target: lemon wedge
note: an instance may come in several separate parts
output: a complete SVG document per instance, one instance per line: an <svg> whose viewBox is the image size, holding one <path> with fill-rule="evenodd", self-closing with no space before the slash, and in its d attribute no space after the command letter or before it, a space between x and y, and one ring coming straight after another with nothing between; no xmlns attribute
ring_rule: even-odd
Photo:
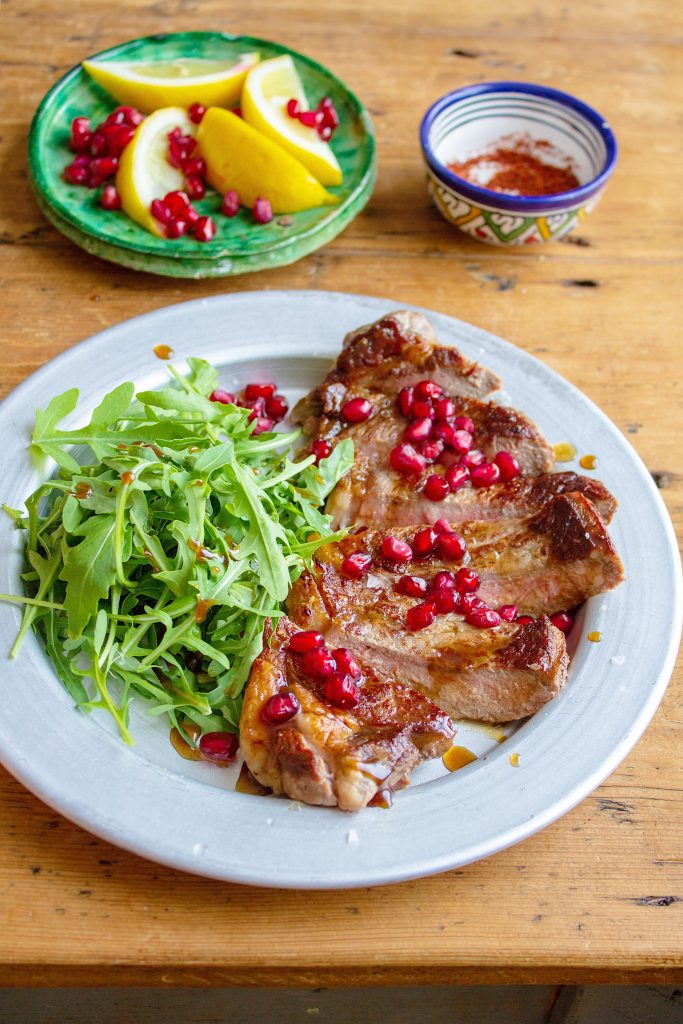
<svg viewBox="0 0 683 1024"><path fill-rule="evenodd" d="M150 207L153 199L162 198L169 192L185 188L183 172L167 163L168 133L178 126L184 135L196 136L197 126L191 122L185 109L178 107L171 107L158 110L147 117L138 127L134 136L121 155L115 182L124 212L133 220L154 234L163 235L162 227L151 214Z"/></svg>
<svg viewBox="0 0 683 1024"><path fill-rule="evenodd" d="M259 195L268 199L274 213L290 213L324 205L335 205L340 201L338 197L330 194L302 163L275 142L230 111L213 106L205 113L197 130L197 137L201 154L207 163L207 179L221 193L235 189L244 205L252 206Z"/></svg>
<svg viewBox="0 0 683 1024"><path fill-rule="evenodd" d="M243 83L250 68L258 63L259 53L248 53L240 56L239 61L228 65L224 62L188 57L157 63L144 62L84 61L82 66L93 79L120 103L130 105L145 113L149 113L161 108L175 106L187 107L196 102L208 107L214 105L232 106L238 103Z"/></svg>
<svg viewBox="0 0 683 1024"><path fill-rule="evenodd" d="M263 61L248 72L244 85L241 102L242 115L247 122L280 145L301 162L322 184L330 186L342 184L342 174L339 164L329 145L320 138L315 128L307 127L287 114L286 105L289 99L296 99L304 110L308 108L308 101L292 58L288 54L283 56Z"/></svg>

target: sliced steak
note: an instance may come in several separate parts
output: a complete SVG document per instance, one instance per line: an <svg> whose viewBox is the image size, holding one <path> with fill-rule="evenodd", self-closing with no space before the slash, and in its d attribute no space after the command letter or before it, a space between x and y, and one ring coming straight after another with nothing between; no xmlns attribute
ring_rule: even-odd
<svg viewBox="0 0 683 1024"><path fill-rule="evenodd" d="M318 685L301 672L301 657L288 650L288 640L299 628L283 616L274 634L253 666L246 690L240 728L240 743L248 768L260 783L303 802L354 811L366 806L379 790L400 788L407 785L410 772L423 760L440 756L450 747L455 730L449 717L427 698L397 681L381 681L364 665L358 705L346 711L324 702ZM280 726L267 725L261 714L268 699L285 688L296 694L301 709L296 716Z"/></svg>
<svg viewBox="0 0 683 1024"><path fill-rule="evenodd" d="M526 625L504 623L492 629L480 629L466 623L461 615L438 616L432 624L416 633L406 630L406 612L418 601L394 592L387 582L388 572L371 573L361 581L349 579L339 573L339 552L327 545L328 560L319 559L314 573L306 572L293 586L287 602L289 616L301 629L315 629L324 634L329 647L347 646L362 664L370 666L378 678L397 679L427 695L450 716L493 722L508 722L534 713L560 690L566 677L567 657L564 636L545 616Z"/></svg>
<svg viewBox="0 0 683 1024"><path fill-rule="evenodd" d="M454 347L438 345L431 323L420 313L403 310L387 315L376 322L349 334L335 366L321 384L297 404L292 414L293 422L301 423L307 436L335 437L342 430L341 408L351 397L368 397L374 403L380 395L395 397L403 386L412 385L425 378L432 379L441 385L448 394L479 399L499 387L501 382L491 371L468 360Z"/></svg>
<svg viewBox="0 0 683 1024"><path fill-rule="evenodd" d="M552 497L536 515L518 519L505 519L454 524L454 528L466 540L468 552L467 567L479 573L482 584L476 594L493 608L514 603L524 615L548 615L577 606L589 598L617 586L623 580L623 568L601 518L590 501L581 492ZM324 576L327 566L338 575L344 557L359 552L370 554L373 559L372 586L382 586L389 600L400 576L406 574L432 580L438 571L458 569L436 552L402 566L387 561L381 555L382 540L388 534L411 543L416 531L414 527L400 527L385 531L362 529L337 542L318 548L314 562Z"/></svg>
<svg viewBox="0 0 683 1024"><path fill-rule="evenodd" d="M394 401L383 396L374 401L372 417L363 423L345 426L334 435L319 435L324 439L333 441L351 436L355 449L354 465L329 497L326 511L334 517L335 527L381 522L386 525L416 523L434 520L442 515L439 504L422 497L425 475L421 477L401 474L390 467L390 451L401 442L407 422L398 412ZM553 465L552 451L533 422L514 409L493 403L461 399L457 404L457 415L470 417L475 426L475 445L490 460L502 449L517 458L522 475L534 477L549 471ZM454 452L450 460L445 452L439 461L444 464L457 458ZM436 473L443 465L426 471Z"/></svg>

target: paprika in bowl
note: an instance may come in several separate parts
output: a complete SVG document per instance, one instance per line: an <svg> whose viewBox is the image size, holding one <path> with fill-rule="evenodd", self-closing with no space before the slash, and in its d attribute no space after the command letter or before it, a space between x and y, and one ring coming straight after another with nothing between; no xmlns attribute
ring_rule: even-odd
<svg viewBox="0 0 683 1024"><path fill-rule="evenodd" d="M543 86L513 82L494 82L464 87L441 98L429 108L421 124L421 146L427 169L429 190L444 218L476 239L494 245L522 245L562 238L595 206L616 163L617 143L608 124L597 111L567 93Z"/></svg>

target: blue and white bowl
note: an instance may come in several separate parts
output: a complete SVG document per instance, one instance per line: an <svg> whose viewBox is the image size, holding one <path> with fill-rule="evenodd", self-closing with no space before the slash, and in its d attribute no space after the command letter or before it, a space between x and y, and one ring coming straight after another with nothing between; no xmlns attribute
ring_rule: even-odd
<svg viewBox="0 0 683 1024"><path fill-rule="evenodd" d="M438 208L446 220L480 241L496 245L523 245L562 238L595 206L615 165L617 154L616 140L609 126L599 113L581 101L559 90L537 85L512 82L494 82L464 87L443 97L429 108L421 124L421 147L427 165L429 189ZM448 170L446 164L461 161L495 148L501 137L524 135L538 141L544 140L570 158L580 186L571 190L547 196L508 195L471 183Z"/></svg>

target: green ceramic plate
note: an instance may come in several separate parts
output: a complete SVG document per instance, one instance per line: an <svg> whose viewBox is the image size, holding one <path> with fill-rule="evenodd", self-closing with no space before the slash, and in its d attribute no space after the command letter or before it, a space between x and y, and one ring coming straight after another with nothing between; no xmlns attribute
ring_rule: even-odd
<svg viewBox="0 0 683 1024"><path fill-rule="evenodd" d="M310 101L317 102L322 96L331 95L342 121L334 136L333 148L343 172L343 185L331 190L342 197L339 207L322 207L274 219L267 225L255 224L249 210L230 220L219 214L220 197L211 192L195 206L204 214L214 214L218 231L210 243L199 243L190 238L167 240L154 237L120 212L104 211L98 204L100 189L92 190L63 182L61 173L73 156L67 146L72 118L82 113L98 123L118 104L78 66L67 73L46 95L35 115L29 135L29 174L39 205L57 229L90 253L132 268L169 276L195 278L226 276L286 265L310 253L337 236L367 203L373 189L376 172L375 140L369 116L354 94L328 70L307 57L278 44L252 37L209 32L190 32L140 38L95 55L108 61L162 61L184 56L237 60L240 53L257 50L263 59L289 53L294 60Z"/></svg>

